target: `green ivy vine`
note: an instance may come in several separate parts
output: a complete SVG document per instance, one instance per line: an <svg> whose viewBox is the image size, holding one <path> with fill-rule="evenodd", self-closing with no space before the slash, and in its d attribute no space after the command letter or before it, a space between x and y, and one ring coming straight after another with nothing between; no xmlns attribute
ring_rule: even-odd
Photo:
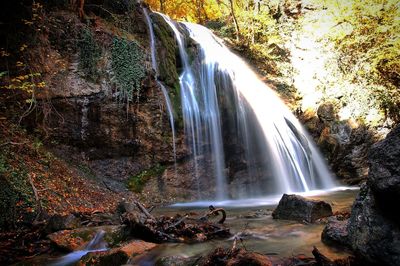
<svg viewBox="0 0 400 266"><path fill-rule="evenodd" d="M126 39L115 37L113 41L112 50L112 68L114 76L114 81L118 90L117 99L121 102L125 102L127 103L132 101L135 92L138 100L140 95L141 82L145 76L145 72L143 52L139 45L134 41L130 41Z"/></svg>
<svg viewBox="0 0 400 266"><path fill-rule="evenodd" d="M85 28L82 33L82 37L78 44L80 53L79 55L80 59L79 64L79 69L84 73L86 77L93 80L97 79L99 74L97 68L97 64L100 58L101 54L101 50L96 42L90 29Z"/></svg>

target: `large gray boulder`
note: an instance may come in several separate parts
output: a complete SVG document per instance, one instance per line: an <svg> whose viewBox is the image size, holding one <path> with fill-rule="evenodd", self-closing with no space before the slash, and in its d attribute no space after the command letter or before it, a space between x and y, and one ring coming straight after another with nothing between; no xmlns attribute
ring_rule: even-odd
<svg viewBox="0 0 400 266"><path fill-rule="evenodd" d="M292 195L284 194L279 202L277 208L273 211L272 216L275 219L279 219L292 220L311 223L318 219L326 217L333 215L331 206L327 203L323 201L311 200L305 198L297 195Z"/></svg>
<svg viewBox="0 0 400 266"><path fill-rule="evenodd" d="M365 260L369 263L379 265L399 265L400 259L400 235L399 224L389 217L384 215L376 203L376 199L368 186L364 185L361 190L353 205L348 227L348 237L349 243L355 254Z"/></svg>
<svg viewBox="0 0 400 266"><path fill-rule="evenodd" d="M385 140L379 142L372 146L369 155L369 161L370 169L367 183L370 188L379 202L378 202L384 210L392 211L393 204L397 204L400 194L400 126L399 126L388 134Z"/></svg>
<svg viewBox="0 0 400 266"><path fill-rule="evenodd" d="M398 212L398 202L400 194L400 125L388 135L386 139L374 145L370 150L369 157L370 171L368 177L367 184L362 186L360 192L353 205L351 215L348 226L348 238L350 246L358 256L364 259L367 263L379 265L399 265L400 259L400 222Z"/></svg>

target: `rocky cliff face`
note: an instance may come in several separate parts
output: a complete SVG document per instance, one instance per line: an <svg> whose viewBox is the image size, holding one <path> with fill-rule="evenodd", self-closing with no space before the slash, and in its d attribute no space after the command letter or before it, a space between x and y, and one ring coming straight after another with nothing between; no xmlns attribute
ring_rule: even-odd
<svg viewBox="0 0 400 266"><path fill-rule="evenodd" d="M177 68L179 55L173 33L168 26L159 16L152 14L157 41L157 51L159 55L160 75L159 79L166 85L175 109L177 160L179 171L175 171L172 134L164 96L156 81L154 71L151 67L149 36L141 4L137 4L126 9L119 9L112 5L106 7L115 15L112 19L95 8L87 10L89 24L85 25L77 19L76 15L65 10L51 9L47 15L47 25L49 30L43 50L48 54L57 54L58 58L63 61L64 68L47 74L48 86L37 94L38 104L37 111L22 121L33 130L41 132L47 139L48 147L58 156L86 169L114 190L127 192L128 187L143 196L143 200L149 199L153 202L193 199L197 196L192 166L187 159L189 154L184 142L180 109L179 86ZM128 68L131 64L144 72L144 76L140 81L139 88L133 91L129 102L121 98L122 93L118 85L118 67ZM129 54L130 50L114 53L116 43L129 44L134 43L143 61L116 62L121 54ZM75 38L75 42L70 41Z"/></svg>
<svg viewBox="0 0 400 266"><path fill-rule="evenodd" d="M332 102L326 102L319 106L316 113L303 113L298 116L312 135L330 165L333 172L341 179L350 184L356 184L367 178L369 166L368 165L368 152L371 146L386 134L383 132L378 132L352 119L346 120L340 120L338 116L336 108Z"/></svg>

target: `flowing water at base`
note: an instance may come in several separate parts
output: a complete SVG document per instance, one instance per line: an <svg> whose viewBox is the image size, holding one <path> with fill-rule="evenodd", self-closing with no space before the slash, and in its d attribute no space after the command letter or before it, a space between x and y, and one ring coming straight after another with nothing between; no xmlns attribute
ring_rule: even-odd
<svg viewBox="0 0 400 266"><path fill-rule="evenodd" d="M144 259L136 262L139 265L153 265L160 258L165 257L176 256L188 258L189 257L204 256L217 247L231 248L235 237L240 237L243 241L238 243L238 247L244 246L247 250L269 255L276 258L284 258L304 254L305 256L312 257L311 252L314 245L325 255L333 259L345 257L350 255L344 251L329 247L325 245L321 242L321 232L326 224L303 224L298 222L272 219L271 213L277 204L272 205L251 207L233 207L231 203L231 207L226 207L227 215L227 219L225 223L230 229L234 236L229 239L219 240L215 240L203 243L191 244L165 244L161 245L157 248ZM323 200L331 204L334 211L350 211L351 206L358 191L353 188L345 190L327 192L320 195L307 196L307 198ZM193 207L178 207L158 209L155 213L161 215L172 216L178 213L182 214L195 211L202 215L208 208L197 208Z"/></svg>

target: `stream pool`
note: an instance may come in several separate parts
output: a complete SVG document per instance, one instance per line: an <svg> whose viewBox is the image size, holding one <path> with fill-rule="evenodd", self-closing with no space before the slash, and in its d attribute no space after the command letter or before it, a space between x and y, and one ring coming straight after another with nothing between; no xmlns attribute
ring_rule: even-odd
<svg viewBox="0 0 400 266"><path fill-rule="evenodd" d="M183 258L194 257L198 257L208 253L217 247L223 247L227 248L232 247L235 236L243 240L237 242L238 246L244 246L247 250L257 252L279 258L289 257L302 254L308 257L312 257L312 249L314 245L325 255L333 259L344 257L350 255L344 251L327 246L321 242L321 233L325 225L324 223L304 224L298 222L272 219L271 213L278 203L272 199L265 199L260 202L265 202L270 204L255 207L247 205L253 200L239 201L231 201L213 205L218 206L224 206L227 213L226 225L234 236L229 239L215 240L203 243L189 244L164 244L154 249L147 257L133 261L140 265L154 265L159 258L166 257L179 257ZM320 194L318 192L303 196L312 199L323 200L331 204L334 212L350 211L353 202L358 191L356 188L344 188ZM196 212L200 215L206 212L208 205L213 202L200 202L181 205L175 207L161 208L154 211L155 215L169 215L173 216L177 213L184 214L190 212ZM201 204L201 208L197 207Z"/></svg>

